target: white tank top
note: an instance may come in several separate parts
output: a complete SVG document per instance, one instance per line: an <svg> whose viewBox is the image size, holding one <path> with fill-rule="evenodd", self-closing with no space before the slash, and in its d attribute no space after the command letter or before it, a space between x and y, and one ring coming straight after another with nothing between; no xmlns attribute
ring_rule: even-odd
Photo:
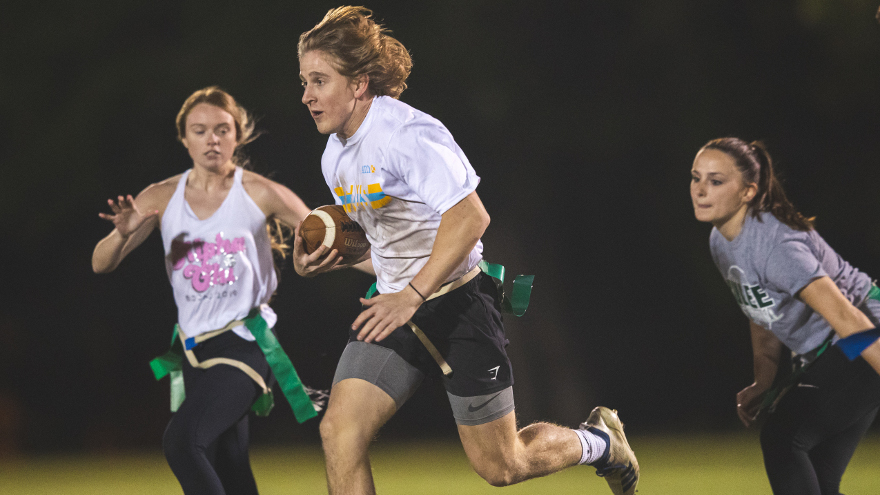
<svg viewBox="0 0 880 495"><path fill-rule="evenodd" d="M192 168L183 174L161 220L161 232L165 254L165 263L178 311L178 323L186 336L191 337L224 327L231 321L245 318L252 308L259 307L270 328L274 326L277 317L267 304L277 286L270 241L266 229L266 217L242 186L243 169L237 167L234 174L234 182L221 206L206 220L199 219L184 198L185 187ZM243 325L232 330L247 341L255 339Z"/></svg>

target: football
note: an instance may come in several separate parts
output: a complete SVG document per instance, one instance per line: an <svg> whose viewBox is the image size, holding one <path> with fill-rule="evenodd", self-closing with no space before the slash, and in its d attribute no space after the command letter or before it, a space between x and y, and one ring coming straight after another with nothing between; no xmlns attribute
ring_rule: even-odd
<svg viewBox="0 0 880 495"><path fill-rule="evenodd" d="M343 207L339 205L328 205L319 207L311 211L302 222L300 229L300 234L303 240L303 248L307 254L312 254L321 244L328 246L329 250L336 249L343 258L343 263L350 263L359 259L370 249L370 245L362 228L348 216Z"/></svg>

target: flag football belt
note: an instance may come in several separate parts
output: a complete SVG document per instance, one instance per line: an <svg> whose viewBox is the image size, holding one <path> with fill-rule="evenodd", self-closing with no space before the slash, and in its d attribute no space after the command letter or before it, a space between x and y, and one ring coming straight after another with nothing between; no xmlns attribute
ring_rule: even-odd
<svg viewBox="0 0 880 495"><path fill-rule="evenodd" d="M759 414L766 409L770 413L774 412L780 400L790 389L798 384L809 367L826 351L830 348L835 333L833 331L820 346L804 354L794 357L794 368L791 374L770 390L766 394L758 410ZM880 289L873 283L866 299L872 299L880 301Z"/></svg>
<svg viewBox="0 0 880 495"><path fill-rule="evenodd" d="M244 372L258 384L263 392L250 408L259 416L267 416L274 405L274 395L261 376L247 364L237 360L220 357L198 362L192 350L199 343L221 334L243 324L249 330L256 340L292 409L299 424L318 415L317 411L299 378L290 360L281 347L277 339L260 313L259 308L253 308L245 319L232 321L222 328L192 337L187 338L180 326L175 324L170 351L150 361L150 365L157 381L170 374L171 382L171 411L176 412L185 397L185 393L182 374L182 360L185 355L192 368L207 369L218 364L230 365Z"/></svg>
<svg viewBox="0 0 880 495"><path fill-rule="evenodd" d="M477 266L461 277L440 287L437 291L426 298L425 302L449 293L471 281L481 271L492 277L496 285L501 303L502 312L518 317L523 315L527 309L533 284L534 275L518 275L513 282L514 286L509 297L505 297L503 287L505 268L501 265L480 261ZM451 376L453 371L444 358L425 334L411 319L407 324L413 332L422 343L446 376ZM378 292L375 282L367 292L365 298L370 299Z"/></svg>

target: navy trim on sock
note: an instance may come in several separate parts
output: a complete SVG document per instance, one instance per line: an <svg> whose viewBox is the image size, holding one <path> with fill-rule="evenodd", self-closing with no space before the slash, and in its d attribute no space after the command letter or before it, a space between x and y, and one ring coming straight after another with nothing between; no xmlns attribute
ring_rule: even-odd
<svg viewBox="0 0 880 495"><path fill-rule="evenodd" d="M606 443L606 447L601 457L597 461L587 464L596 467L600 470L607 465L610 455L611 442L608 434L598 428L591 426L587 426L586 430L595 435L603 439Z"/></svg>

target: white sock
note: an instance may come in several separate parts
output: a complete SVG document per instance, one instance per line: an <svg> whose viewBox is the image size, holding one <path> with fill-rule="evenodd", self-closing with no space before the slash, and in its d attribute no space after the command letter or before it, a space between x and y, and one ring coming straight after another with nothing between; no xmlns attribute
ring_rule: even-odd
<svg viewBox="0 0 880 495"><path fill-rule="evenodd" d="M594 462L601 458L607 447L606 441L602 438L586 430L580 429L574 429L573 431L577 434L580 440L582 448L582 457L578 464L589 464Z"/></svg>

